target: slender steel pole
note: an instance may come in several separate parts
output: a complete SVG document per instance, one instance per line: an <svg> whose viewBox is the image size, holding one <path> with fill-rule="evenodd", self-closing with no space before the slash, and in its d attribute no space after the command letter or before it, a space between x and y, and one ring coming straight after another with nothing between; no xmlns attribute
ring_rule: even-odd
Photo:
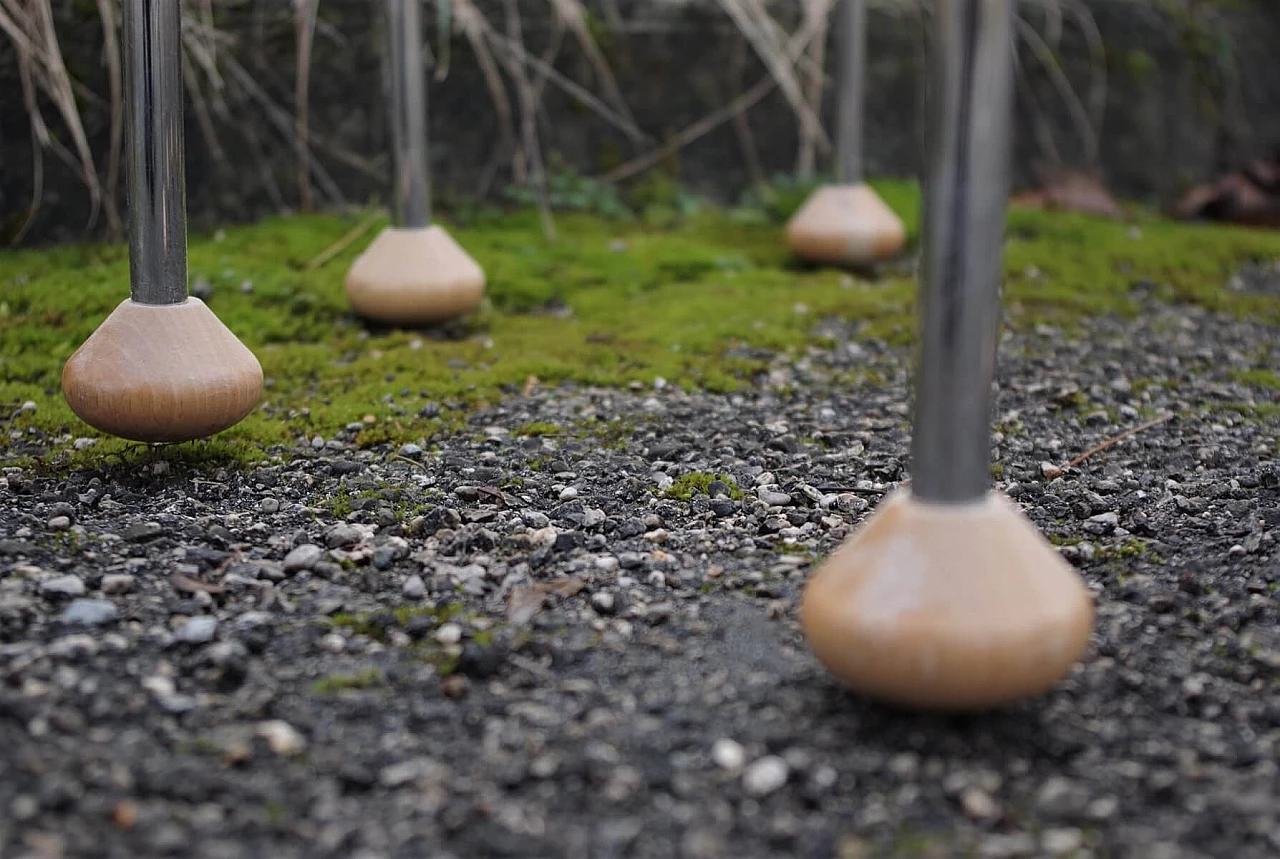
<svg viewBox="0 0 1280 859"><path fill-rule="evenodd" d="M1012 80L1012 0L935 0L930 93L930 146L924 215L922 274L920 283L921 347L913 446L912 493L926 501L961 503L980 499L988 490L992 392L998 328L1003 235L1008 193L1008 165Z"/></svg>
<svg viewBox="0 0 1280 859"><path fill-rule="evenodd" d="M131 276L131 296L135 302L153 305L178 304L187 299L187 264L182 87L181 74L181 4L176 0L125 0L124 9L127 126L129 134L127 171Z"/></svg>
<svg viewBox="0 0 1280 859"><path fill-rule="evenodd" d="M863 124L865 72L867 41L866 28L866 0L844 0L841 4L840 29L840 82L838 96L837 179L840 184L857 184L863 179Z"/></svg>
<svg viewBox="0 0 1280 859"><path fill-rule="evenodd" d="M426 99L422 46L421 0L387 0L388 54L390 67L391 115L394 155L393 215L396 226L411 229L423 228L430 224L430 193L427 162Z"/></svg>

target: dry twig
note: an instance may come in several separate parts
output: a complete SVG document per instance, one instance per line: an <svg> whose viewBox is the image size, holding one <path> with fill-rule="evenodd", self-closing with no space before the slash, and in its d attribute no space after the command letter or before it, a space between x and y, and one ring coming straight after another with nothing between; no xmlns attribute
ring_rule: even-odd
<svg viewBox="0 0 1280 859"><path fill-rule="evenodd" d="M375 211L368 214L363 220L306 264L304 271L311 272L321 267L343 251L368 231L382 216L381 212Z"/></svg>
<svg viewBox="0 0 1280 859"><path fill-rule="evenodd" d="M1175 417L1176 413L1169 413L1120 433L1110 438L1061 466L1048 466L1044 468L1044 475L1046 479L1053 479L1080 465L1095 455L1112 447L1129 437L1166 422Z"/></svg>

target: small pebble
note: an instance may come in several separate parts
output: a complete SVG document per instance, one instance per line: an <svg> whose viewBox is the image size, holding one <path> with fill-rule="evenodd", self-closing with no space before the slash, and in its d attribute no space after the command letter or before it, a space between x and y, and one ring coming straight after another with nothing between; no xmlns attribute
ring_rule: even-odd
<svg viewBox="0 0 1280 859"><path fill-rule="evenodd" d="M345 637L338 633L329 633L321 638L319 642L319 647L324 651L335 654L342 653L346 648L346 641Z"/></svg>
<svg viewBox="0 0 1280 859"><path fill-rule="evenodd" d="M60 617L61 622L68 625L99 626L107 624L116 620L118 616L118 609L111 601L96 599L75 599L64 610Z"/></svg>
<svg viewBox="0 0 1280 859"><path fill-rule="evenodd" d="M309 570L324 557L324 550L313 544L303 544L296 547L285 556L283 563L283 569L287 573Z"/></svg>
<svg viewBox="0 0 1280 859"><path fill-rule="evenodd" d="M752 763L743 773L743 787L748 794L754 797L764 797L777 791L786 783L789 773L787 764L781 757L773 756L766 756Z"/></svg>
<svg viewBox="0 0 1280 859"><path fill-rule="evenodd" d="M1054 856L1060 856L1077 852L1083 847L1084 837L1080 829L1073 828L1047 829L1040 838L1044 850Z"/></svg>
<svg viewBox="0 0 1280 859"><path fill-rule="evenodd" d="M522 512L521 517L524 524L530 528L537 530L545 528L550 524L550 519L544 514L540 512L531 510Z"/></svg>
<svg viewBox="0 0 1280 859"><path fill-rule="evenodd" d="M415 574L408 577L402 586L402 593L405 598L413 600L420 600L426 595L426 585L420 575Z"/></svg>
<svg viewBox="0 0 1280 859"><path fill-rule="evenodd" d="M100 585L102 593L110 595L115 595L128 593L133 589L135 582L135 577L128 574L108 574L103 576Z"/></svg>
<svg viewBox="0 0 1280 859"><path fill-rule="evenodd" d="M967 817L977 820L987 820L997 818L1000 812L999 805L988 793L977 787L969 787L962 792L961 801L962 809Z"/></svg>
<svg viewBox="0 0 1280 859"><path fill-rule="evenodd" d="M76 597L83 596L87 590L83 581L77 576L69 574L48 579L40 583L39 590L42 595L52 597Z"/></svg>
<svg viewBox="0 0 1280 859"><path fill-rule="evenodd" d="M713 762L720 768L734 772L739 770L744 766L746 753L742 745L731 739L722 738L715 741L712 748L711 755Z"/></svg>
<svg viewBox="0 0 1280 859"><path fill-rule="evenodd" d="M445 623L435 632L434 636L437 641L444 645L456 644L461 641L463 632L462 627L455 623Z"/></svg>
<svg viewBox="0 0 1280 859"><path fill-rule="evenodd" d="M303 736L290 724L281 720L272 720L259 724L256 731L257 735L265 739L269 747L274 754L284 757L291 757L301 753L306 748L306 742Z"/></svg>
<svg viewBox="0 0 1280 859"><path fill-rule="evenodd" d="M187 644L203 644L213 640L218 626L217 620L210 616L199 616L188 620L175 632L175 641Z"/></svg>
<svg viewBox="0 0 1280 859"><path fill-rule="evenodd" d="M793 500L791 496L785 493L767 489L760 489L757 494L760 500L770 507L786 507L791 505Z"/></svg>

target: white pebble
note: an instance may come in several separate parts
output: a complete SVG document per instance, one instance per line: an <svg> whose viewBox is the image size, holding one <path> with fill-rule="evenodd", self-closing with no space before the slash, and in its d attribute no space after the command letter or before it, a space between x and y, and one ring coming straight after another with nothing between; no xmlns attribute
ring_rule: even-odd
<svg viewBox="0 0 1280 859"><path fill-rule="evenodd" d="M715 764L723 769L735 772L741 769L745 762L745 751L742 745L731 739L723 738L717 740L713 745L711 753L712 759Z"/></svg>
<svg viewBox="0 0 1280 859"><path fill-rule="evenodd" d="M211 641L216 634L218 624L216 618L209 616L199 616L186 621L177 631L175 637L177 641L189 644L202 644Z"/></svg>
<svg viewBox="0 0 1280 859"><path fill-rule="evenodd" d="M1042 846L1047 853L1057 856L1067 854L1073 854L1081 849L1084 839L1081 830L1073 828L1047 829L1042 836Z"/></svg>
<svg viewBox="0 0 1280 859"><path fill-rule="evenodd" d="M272 720L258 724L256 732L258 736L264 738L272 752L280 756L293 756L302 752L306 746L306 742L302 735L291 725L281 720Z"/></svg>
<svg viewBox="0 0 1280 859"><path fill-rule="evenodd" d="M766 756L752 763L743 774L743 787L750 796L761 797L774 793L786 783L789 773L787 764L782 758L775 756Z"/></svg>
<svg viewBox="0 0 1280 859"><path fill-rule="evenodd" d="M436 631L434 636L437 641L444 645L456 644L461 641L463 631L461 626L455 623L445 623Z"/></svg>
<svg viewBox="0 0 1280 859"><path fill-rule="evenodd" d="M330 633L321 638L319 645L322 650L335 654L343 652L346 647L346 639L341 635L337 633Z"/></svg>
<svg viewBox="0 0 1280 859"><path fill-rule="evenodd" d="M983 820L996 818L1000 812L999 805L988 793L977 787L972 786L964 790L961 799L962 808L966 816L972 819Z"/></svg>

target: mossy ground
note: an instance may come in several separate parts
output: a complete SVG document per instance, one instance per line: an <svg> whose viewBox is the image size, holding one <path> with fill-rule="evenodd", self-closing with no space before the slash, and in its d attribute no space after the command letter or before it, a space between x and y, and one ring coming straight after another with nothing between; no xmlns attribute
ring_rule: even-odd
<svg viewBox="0 0 1280 859"><path fill-rule="evenodd" d="M308 265L361 221L360 216L292 216L190 237L189 278L212 286L209 304L260 358L269 384L262 406L245 421L210 441L184 447L184 456L225 460L257 460L272 446L335 432L350 422L365 421L364 444L418 440L448 427L467 409L521 388L534 376L544 385L650 383L657 375L681 386L726 392L749 382L762 366L740 347L794 351L813 341L816 321L835 316L858 321L863 335L903 343L914 337L914 278L906 266L891 268L872 280L794 264L783 243L781 224L803 197L804 188L770 190L733 209L713 210L676 197L676 204L651 203L636 217L613 205L557 215L558 241L544 239L535 213L526 208L455 212L446 225L488 272L488 299L479 314L442 331L374 330L350 314L343 292L344 272L381 223L319 268ZM1178 224L1139 212L1126 224L1067 214L1013 211L1009 218L1004 305L1011 325L1049 319L1065 323L1092 314L1130 314L1139 307L1136 291L1280 324L1280 297L1227 290L1226 281L1245 262L1280 258L1280 234L1217 226ZM29 400L38 407L15 417L0 440L2 458L15 431L94 436L63 403L59 387L62 364L128 292L127 246L116 243L9 252L0 255L0 408L8 416ZM908 223L914 244L919 204L913 184L882 181L877 188ZM135 456L139 447L108 438L85 452L58 454L61 464L87 463L115 455ZM417 416L428 401L443 409L438 417Z"/></svg>

